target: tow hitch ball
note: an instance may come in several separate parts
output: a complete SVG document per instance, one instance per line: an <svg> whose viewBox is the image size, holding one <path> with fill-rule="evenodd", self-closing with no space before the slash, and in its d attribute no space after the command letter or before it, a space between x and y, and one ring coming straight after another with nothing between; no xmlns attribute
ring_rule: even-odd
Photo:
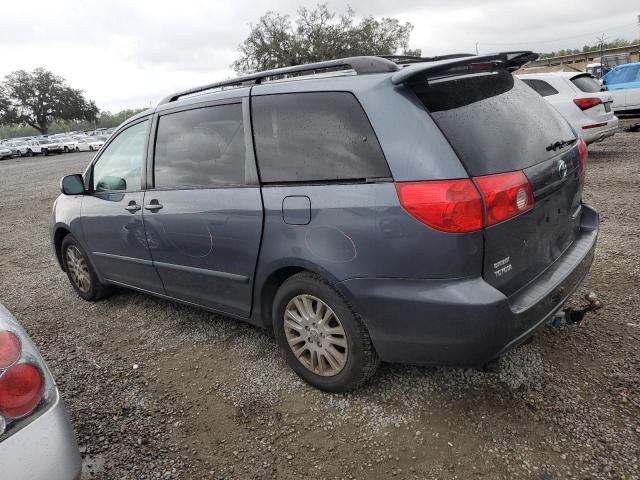
<svg viewBox="0 0 640 480"><path fill-rule="evenodd" d="M556 313L549 323L554 328L558 329L563 319L567 324L576 324L579 326L584 319L587 313L592 312L596 313L603 306L602 303L594 292L589 292L585 297L588 303L589 304L582 308L576 308L568 307Z"/></svg>

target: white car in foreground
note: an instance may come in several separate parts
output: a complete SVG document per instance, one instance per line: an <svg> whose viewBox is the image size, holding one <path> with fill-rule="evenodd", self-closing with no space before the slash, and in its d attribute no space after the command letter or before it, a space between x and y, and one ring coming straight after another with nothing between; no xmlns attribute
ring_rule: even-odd
<svg viewBox="0 0 640 480"><path fill-rule="evenodd" d="M92 137L86 137L77 139L76 151L96 151L100 149L104 144L104 140Z"/></svg>
<svg viewBox="0 0 640 480"><path fill-rule="evenodd" d="M0 304L0 479L5 480L79 480L81 472L81 458L74 433L59 392L49 371L42 358L25 331L9 311Z"/></svg>
<svg viewBox="0 0 640 480"><path fill-rule="evenodd" d="M555 72L551 73L527 74L516 75L524 82L551 103L585 141L588 144L601 141L617 132L618 120L612 109L612 97L610 92L602 90L602 86L598 80L588 73L580 72Z"/></svg>
<svg viewBox="0 0 640 480"><path fill-rule="evenodd" d="M55 140L60 143L63 149L64 153L66 153L76 151L77 143L77 141L71 137L59 137Z"/></svg>

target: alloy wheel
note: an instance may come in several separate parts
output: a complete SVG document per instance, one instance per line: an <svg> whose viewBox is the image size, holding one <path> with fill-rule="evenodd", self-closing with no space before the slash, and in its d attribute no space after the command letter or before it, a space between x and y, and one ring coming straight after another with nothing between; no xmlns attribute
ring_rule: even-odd
<svg viewBox="0 0 640 480"><path fill-rule="evenodd" d="M78 248L73 245L69 245L66 251L66 260L67 266L71 279L74 284L81 292L86 293L91 289L91 279L86 260Z"/></svg>
<svg viewBox="0 0 640 480"><path fill-rule="evenodd" d="M298 361L309 370L318 375L328 377L337 375L344 367L347 361L349 350L346 333L338 317L328 305L318 298L311 295L303 294L297 296L290 300L285 309L284 320L285 333L288 344Z"/></svg>

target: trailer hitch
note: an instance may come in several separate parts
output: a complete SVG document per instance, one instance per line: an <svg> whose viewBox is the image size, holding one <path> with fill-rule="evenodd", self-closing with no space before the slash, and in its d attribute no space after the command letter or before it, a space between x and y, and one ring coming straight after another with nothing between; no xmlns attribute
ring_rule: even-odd
<svg viewBox="0 0 640 480"><path fill-rule="evenodd" d="M593 291L584 296L588 303L584 308L578 308L568 307L559 312L550 320L549 325L555 328L559 328L563 319L568 324L576 324L579 326L589 312L598 313L596 312L604 306Z"/></svg>

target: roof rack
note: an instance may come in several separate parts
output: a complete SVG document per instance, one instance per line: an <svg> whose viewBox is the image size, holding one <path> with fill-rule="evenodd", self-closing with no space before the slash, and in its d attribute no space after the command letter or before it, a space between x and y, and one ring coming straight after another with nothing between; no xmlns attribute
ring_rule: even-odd
<svg viewBox="0 0 640 480"><path fill-rule="evenodd" d="M346 70L352 70L359 74L383 73L397 71L399 68L397 64L387 59L375 56L359 56L288 67L259 72L227 80L196 87L172 94L160 101L159 105L166 104L177 100L182 97L222 87L234 87L259 84L265 79L273 77L284 77L294 74L303 74L306 72L314 72L318 70L337 69L342 68Z"/></svg>
<svg viewBox="0 0 640 480"><path fill-rule="evenodd" d="M430 62L453 59L469 57L474 56L473 54L463 53L454 53L445 55L429 57L425 57L404 55L383 55L379 57L387 59L396 63L404 64L413 63Z"/></svg>

